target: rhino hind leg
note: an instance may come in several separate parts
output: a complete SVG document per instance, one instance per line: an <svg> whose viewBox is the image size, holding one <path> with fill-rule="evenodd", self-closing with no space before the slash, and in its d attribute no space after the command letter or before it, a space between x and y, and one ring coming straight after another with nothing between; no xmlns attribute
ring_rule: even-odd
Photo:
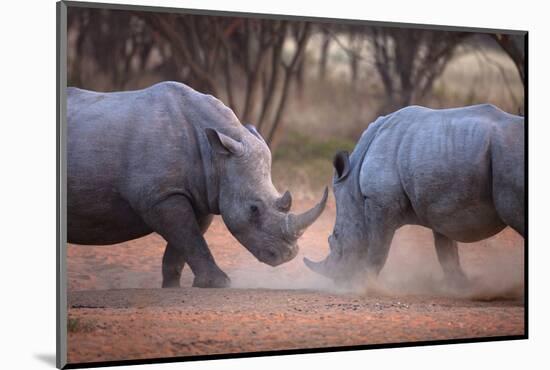
<svg viewBox="0 0 550 370"><path fill-rule="evenodd" d="M511 147L500 141L497 145L498 150L492 151L492 192L493 202L498 215L503 222L524 237L525 229L525 213L524 166L523 145L516 147L518 148ZM503 139L498 136L497 139Z"/></svg>
<svg viewBox="0 0 550 370"><path fill-rule="evenodd" d="M194 211L187 198L181 195L173 195L159 202L143 213L142 217L149 226L163 237L168 243L163 262L163 279L167 276L166 285L179 283L179 279L184 262L188 264L195 276L193 286L222 288L230 286L230 281L226 274L218 267L211 253L203 236L203 232L207 227L207 220L197 219ZM168 275L164 275L165 270Z"/></svg>
<svg viewBox="0 0 550 370"><path fill-rule="evenodd" d="M525 214L523 204L523 194L518 195L511 191L501 190L494 195L495 207L499 216L504 223L509 226L517 232L524 238L525 224Z"/></svg>
<svg viewBox="0 0 550 370"><path fill-rule="evenodd" d="M433 231L436 252L440 265L441 265L446 278L452 285L463 286L467 284L467 279L460 264L457 242L448 238L444 235L437 232Z"/></svg>

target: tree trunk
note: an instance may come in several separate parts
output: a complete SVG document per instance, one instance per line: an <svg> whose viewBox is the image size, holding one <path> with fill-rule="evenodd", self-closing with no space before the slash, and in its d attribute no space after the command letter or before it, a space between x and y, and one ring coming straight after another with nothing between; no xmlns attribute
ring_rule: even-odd
<svg viewBox="0 0 550 370"><path fill-rule="evenodd" d="M328 32L324 32L323 37L323 39L320 52L319 65L319 79L323 81L326 77L326 71L328 59L328 53L330 45L331 38Z"/></svg>

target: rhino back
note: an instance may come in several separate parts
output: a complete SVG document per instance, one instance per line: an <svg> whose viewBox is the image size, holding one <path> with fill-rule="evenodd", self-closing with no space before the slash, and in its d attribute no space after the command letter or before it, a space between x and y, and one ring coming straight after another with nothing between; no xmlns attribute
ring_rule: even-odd
<svg viewBox="0 0 550 370"><path fill-rule="evenodd" d="M201 94L182 84L169 82L158 84L146 89L128 92L100 93L71 88L68 91L68 169L68 210L69 230L80 230L80 234L98 235L96 239L110 239L109 235L122 228L135 237L149 233L138 214L167 195L178 193L189 197L201 211L207 212L205 177L203 163L209 161L207 143L203 132L205 127L212 127L224 131L239 131L238 122L230 110L214 98Z"/></svg>
<svg viewBox="0 0 550 370"><path fill-rule="evenodd" d="M372 191L385 192L388 203L399 192L406 195L418 223L440 232L456 240L465 241L479 240L494 234L504 227L495 209L493 199L492 146L498 142L497 138L512 127L520 127L514 122L520 122L520 118L503 112L490 104L461 108L436 110L420 107L408 107L388 116L365 158L362 170L362 190L367 193ZM514 163L523 162L519 149L508 154L515 158ZM514 173L502 174L513 178Z"/></svg>

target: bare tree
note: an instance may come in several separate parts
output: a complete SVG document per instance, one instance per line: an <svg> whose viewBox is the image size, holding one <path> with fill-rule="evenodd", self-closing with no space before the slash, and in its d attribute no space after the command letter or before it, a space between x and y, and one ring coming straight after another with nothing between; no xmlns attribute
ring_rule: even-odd
<svg viewBox="0 0 550 370"><path fill-rule="evenodd" d="M296 23L292 26L296 28L296 44L295 49L287 63L282 58L280 64L274 68L282 67L284 76L278 106L271 124L267 138L268 143L272 143L278 130L286 104L289 93L290 84L297 71L297 67L302 59L310 36L310 23Z"/></svg>
<svg viewBox="0 0 550 370"><path fill-rule="evenodd" d="M170 47L171 57L176 65L188 68L183 70L181 78L198 89L217 96L218 90L214 74L220 50L219 39L213 36L212 29L216 30L220 25L216 22L206 24L201 18L190 15L183 15L168 13L134 13L145 21L151 29L158 33Z"/></svg>
<svg viewBox="0 0 550 370"><path fill-rule="evenodd" d="M299 76L303 76L305 66L303 57L310 34L310 23L246 18L220 17L144 12L122 12L102 10L78 9L69 14L70 27L77 29L76 55L70 67L70 81L75 85L87 87L86 75L95 76L94 69L99 69L110 81L113 88L122 90L131 78L147 72L146 63L153 49L160 54L161 62L155 71L170 79L180 80L200 91L214 95L225 101L242 121L255 123L270 145L280 128L291 85Z"/></svg>
<svg viewBox="0 0 550 370"><path fill-rule="evenodd" d="M76 32L75 49L76 54L69 59L69 83L75 85L85 84L97 78L98 72L106 77L111 83L112 88L123 89L126 81L132 77L138 70L142 69L152 49L154 40L142 21L129 13L123 12L114 13L106 10L94 9L79 9L69 8L68 29ZM89 62L93 60L93 65Z"/></svg>
<svg viewBox="0 0 550 370"><path fill-rule="evenodd" d="M330 44L333 40L337 44L341 51L345 53L349 69L350 85L355 88L358 81L360 66L360 62L366 61L363 53L366 49L366 44L369 35L365 26L327 24L323 24L320 28L323 38L319 63L319 69L320 77L324 78L326 71L327 55Z"/></svg>
<svg viewBox="0 0 550 370"><path fill-rule="evenodd" d="M495 34L491 34L491 36L498 44L510 57L513 61L518 71L520 77L523 84L525 84L525 35Z"/></svg>
<svg viewBox="0 0 550 370"><path fill-rule="evenodd" d="M228 105L233 109L243 122L253 122L271 145L280 126L292 81L296 79L310 33L309 23L237 18L219 18L215 20L193 16L174 16L181 18L179 23L162 15L155 14L148 17L155 29L163 30L166 39L171 41L175 54L179 55L181 65L189 65L199 80L194 86L204 86L205 90L219 96L223 93L227 97ZM294 42L294 50L285 54L285 42L290 35ZM176 28L185 26L187 36L197 41L177 39L184 37ZM243 90L241 104L239 104L237 90ZM219 75L224 76L222 84L218 78L213 78ZM186 18L195 19L191 25ZM208 32L208 28L216 30L213 34ZM203 29L200 22L206 23ZM235 75L240 80L236 82Z"/></svg>
<svg viewBox="0 0 550 370"><path fill-rule="evenodd" d="M385 89L386 101L382 107L380 113L386 113L410 104L423 98L431 89L436 78L440 76L452 56L457 45L470 34L462 32L433 31L429 30L373 27L369 29L374 50L375 66L379 74Z"/></svg>
<svg viewBox="0 0 550 370"><path fill-rule="evenodd" d="M328 62L328 58L332 36L325 27L321 31L322 35L322 39L319 58L319 69L318 73L321 80L324 80L326 76L326 71Z"/></svg>
<svg viewBox="0 0 550 370"><path fill-rule="evenodd" d="M359 63L362 58L361 56L361 52L365 47L365 35L366 35L364 27L350 26L346 30L348 37L348 47L343 50L347 53L350 72L350 82L351 86L355 88L357 85L359 74Z"/></svg>

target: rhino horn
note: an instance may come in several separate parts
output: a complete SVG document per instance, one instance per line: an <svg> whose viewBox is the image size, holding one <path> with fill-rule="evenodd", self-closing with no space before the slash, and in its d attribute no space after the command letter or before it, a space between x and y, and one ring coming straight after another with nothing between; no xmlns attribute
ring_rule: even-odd
<svg viewBox="0 0 550 370"><path fill-rule="evenodd" d="M277 199L276 202L276 207L282 211L287 213L290 209L292 204L292 199L291 195L289 191L286 191L281 198Z"/></svg>
<svg viewBox="0 0 550 370"><path fill-rule="evenodd" d="M290 213L284 218L282 227L283 231L287 238L291 240L295 240L299 238L303 233L307 227L308 227L318 218L325 208L328 195L328 188L325 188L324 194L320 202L313 207L309 210L303 213L299 214L294 214Z"/></svg>
<svg viewBox="0 0 550 370"><path fill-rule="evenodd" d="M319 274L324 276L329 277L329 271L327 270L325 260L318 262L311 261L311 260L304 256L303 260L306 266L313 271Z"/></svg>

